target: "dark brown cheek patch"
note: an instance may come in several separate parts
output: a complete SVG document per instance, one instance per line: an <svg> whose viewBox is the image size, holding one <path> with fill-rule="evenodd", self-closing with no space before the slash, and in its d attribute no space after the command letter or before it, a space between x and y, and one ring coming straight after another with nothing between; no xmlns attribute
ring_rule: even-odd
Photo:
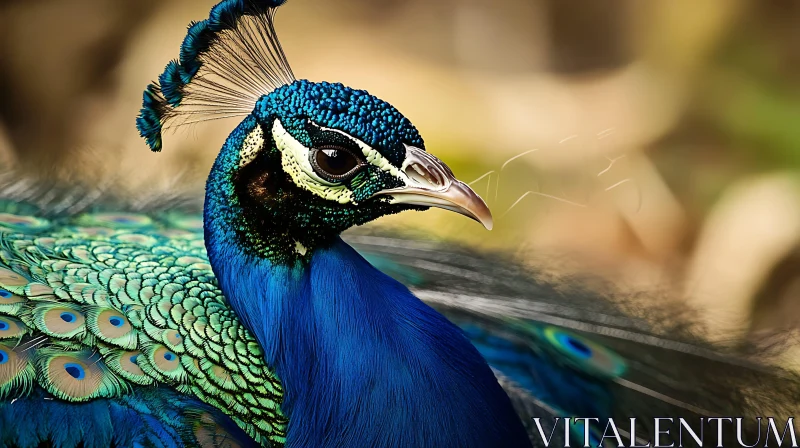
<svg viewBox="0 0 800 448"><path fill-rule="evenodd" d="M263 171L262 172L256 173L248 180L247 188L248 196L258 202L264 202L274 197L275 192L275 188L271 181L272 176L271 172Z"/></svg>

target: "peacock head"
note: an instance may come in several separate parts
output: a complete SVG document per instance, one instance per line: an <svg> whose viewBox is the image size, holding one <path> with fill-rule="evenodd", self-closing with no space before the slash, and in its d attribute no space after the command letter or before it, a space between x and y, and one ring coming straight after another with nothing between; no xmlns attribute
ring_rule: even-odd
<svg viewBox="0 0 800 448"><path fill-rule="evenodd" d="M410 210L424 210L430 207L449 209L474 219L490 229L492 225L492 216L484 201L466 184L458 180L444 163L424 150L424 143L415 127L391 105L362 90L351 89L340 84L316 83L300 80L279 88L259 100L253 113L255 122L249 132L236 132L226 147L236 155L222 154L215 169L234 180L236 201L240 204L245 226L253 235L251 245L270 243L265 232L274 235L281 228L288 241L299 247L312 248L322 244L351 226L360 225L384 215Z"/></svg>
<svg viewBox="0 0 800 448"><path fill-rule="evenodd" d="M228 221L245 240L244 247L290 262L331 241L345 229L394 213L438 207L461 213L492 229L492 215L483 200L455 176L443 162L425 151L423 141L415 127L396 108L364 91L337 84L295 80L275 36L272 21L276 6L283 1L226 0L214 7L208 19L192 25L181 49L181 59L170 63L158 80L145 91L143 109L136 125L153 150L161 150L161 127L177 117L206 113L214 117L247 114L245 121L232 133L221 152L209 178L206 216L227 215Z"/></svg>

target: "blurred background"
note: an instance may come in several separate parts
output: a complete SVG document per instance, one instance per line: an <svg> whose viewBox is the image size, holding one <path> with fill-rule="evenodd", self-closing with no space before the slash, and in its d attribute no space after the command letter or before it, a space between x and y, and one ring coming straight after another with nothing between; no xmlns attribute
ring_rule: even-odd
<svg viewBox="0 0 800 448"><path fill-rule="evenodd" d="M697 308L710 338L724 340L781 329L794 331L800 323L800 2L793 0L608 0L591 2L570 0L293 0L277 14L277 29L298 78L335 81L362 88L394 104L419 127L428 147L485 197L497 219L491 234L466 219L437 211L393 217L378 225L411 229L481 247L508 251L559 276L587 271L608 277L623 289L653 291L652 300L682 300ZM58 168L54 174L80 182L103 182L134 193L145 186L195 189L199 195L212 160L236 121L216 121L166 135L164 152L153 156L133 128L144 88L176 54L190 20L205 18L213 0L3 0L0 11L0 162L35 172L45 166ZM800 359L790 351L787 361Z"/></svg>

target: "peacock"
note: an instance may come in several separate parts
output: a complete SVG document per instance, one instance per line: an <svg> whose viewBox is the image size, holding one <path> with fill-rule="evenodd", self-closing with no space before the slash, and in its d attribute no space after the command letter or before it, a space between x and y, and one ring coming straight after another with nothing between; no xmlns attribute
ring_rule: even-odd
<svg viewBox="0 0 800 448"><path fill-rule="evenodd" d="M225 142L208 176L202 211L174 198L136 206L111 192L92 195L30 182L8 172L0 180L0 446L13 447L454 447L613 446L649 443L659 430L654 418L683 418L692 425L714 415L747 417L746 440L767 436L754 416L791 416L800 401L795 375L712 346L697 337L690 311L663 307L645 311L635 302L585 286L550 284L509 256L372 231L341 233L387 215L436 207L460 213L491 229L492 215L484 201L440 160L429 153L415 126L394 107L369 93L339 84L295 79L276 35L273 16L284 0L224 0L212 8L208 18L190 25L179 55L145 91L136 127L152 151L162 151L162 134L167 128L227 117L244 117ZM719 430L705 429L705 447L738 431L730 421ZM609 431L608 418L620 421L619 430Z"/></svg>

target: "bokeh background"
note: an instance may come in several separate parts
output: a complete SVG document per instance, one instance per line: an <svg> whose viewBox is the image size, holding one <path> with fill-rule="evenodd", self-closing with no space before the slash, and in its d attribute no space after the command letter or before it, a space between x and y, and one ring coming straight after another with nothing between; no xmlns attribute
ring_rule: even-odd
<svg viewBox="0 0 800 448"><path fill-rule="evenodd" d="M297 77L338 82L365 89L395 105L420 128L428 147L485 196L497 219L491 234L465 219L438 211L389 218L381 224L511 253L561 276L585 270L608 277L623 289L653 292L650 299L683 301L696 308L710 338L724 340L783 329L793 334L800 321L800 2L795 0L436 0L292 0L277 15L277 29ZM100 183L135 194L146 187L202 189L203 180L219 147L236 123L225 120L192 127L166 137L164 153L152 156L133 128L143 89L176 54L189 20L205 18L213 0L0 0L0 162L36 173L48 166L47 176L61 176L76 182Z"/></svg>

